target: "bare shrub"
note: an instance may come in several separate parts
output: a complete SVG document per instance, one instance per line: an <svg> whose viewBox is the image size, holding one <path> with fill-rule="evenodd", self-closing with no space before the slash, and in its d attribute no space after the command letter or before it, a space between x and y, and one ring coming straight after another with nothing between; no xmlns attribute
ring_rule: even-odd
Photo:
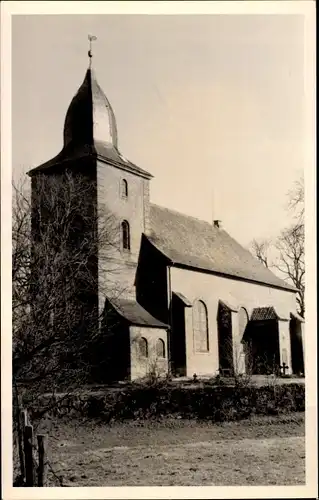
<svg viewBox="0 0 319 500"><path fill-rule="evenodd" d="M251 385L252 381L252 377L254 369L255 364L252 351L251 345L247 342L238 339L234 340L231 338L225 339L225 350L226 356L228 363L231 367L230 375L234 380L236 386L245 387Z"/></svg>

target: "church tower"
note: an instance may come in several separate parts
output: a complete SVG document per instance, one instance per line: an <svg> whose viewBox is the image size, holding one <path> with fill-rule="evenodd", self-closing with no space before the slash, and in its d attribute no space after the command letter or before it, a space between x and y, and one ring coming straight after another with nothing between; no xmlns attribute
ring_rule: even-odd
<svg viewBox="0 0 319 500"><path fill-rule="evenodd" d="M147 233L149 228L149 183L152 175L138 167L123 156L118 149L118 135L115 115L110 103L99 85L91 64L92 51L89 51L90 62L83 81L71 102L66 114L63 133L64 143L61 152L54 158L30 171L32 194L36 192L39 181L49 184L49 179L53 177L62 179L66 171L74 175L80 174L92 184L94 189L89 191L90 203L86 200L85 206L89 206L92 211L100 215L96 230L98 234L103 231L103 224L107 224L109 233L107 249L96 247L96 262L98 287L96 291L100 313L103 309L106 297L118 296L135 299L135 288L134 283L142 233ZM81 234L84 239L89 233L91 238L94 231ZM96 243L92 240L92 246Z"/></svg>

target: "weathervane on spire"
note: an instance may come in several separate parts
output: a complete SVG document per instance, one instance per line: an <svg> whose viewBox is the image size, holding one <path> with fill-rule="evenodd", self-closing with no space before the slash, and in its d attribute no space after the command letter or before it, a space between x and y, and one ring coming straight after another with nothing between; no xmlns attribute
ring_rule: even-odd
<svg viewBox="0 0 319 500"><path fill-rule="evenodd" d="M89 44L89 48L88 55L90 63L90 67L91 67L92 55L92 41L98 40L97 39L97 37L93 35L88 35Z"/></svg>

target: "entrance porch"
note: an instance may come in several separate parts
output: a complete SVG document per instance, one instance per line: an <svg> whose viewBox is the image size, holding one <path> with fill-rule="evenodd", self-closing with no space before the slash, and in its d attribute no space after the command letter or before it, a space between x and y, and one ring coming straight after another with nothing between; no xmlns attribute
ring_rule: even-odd
<svg viewBox="0 0 319 500"><path fill-rule="evenodd" d="M218 311L219 364L221 373L227 372L239 374L267 375L272 373L277 375L304 374L303 339L302 331L303 321L296 313L292 313L289 318L280 317L273 307L264 307L254 308L250 316L245 308L236 309L224 302L220 301Z"/></svg>

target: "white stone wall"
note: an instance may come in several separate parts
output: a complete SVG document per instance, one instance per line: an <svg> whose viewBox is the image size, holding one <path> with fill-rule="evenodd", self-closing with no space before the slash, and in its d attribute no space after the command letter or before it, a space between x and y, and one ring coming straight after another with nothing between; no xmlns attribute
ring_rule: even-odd
<svg viewBox="0 0 319 500"><path fill-rule="evenodd" d="M171 277L172 289L185 295L192 303L197 299L203 300L207 307L208 313L209 342L210 350L206 353L195 353L194 346L192 316L192 308L185 308L186 351L187 376L191 376L195 373L199 375L213 375L217 373L219 367L217 319L218 305L219 300L224 300L236 308L245 307L250 317L253 308L260 307L274 306L278 314L289 319L290 312L296 310L295 293L265 286L194 271L171 267ZM281 346L285 345L287 351L290 340L282 321L279 329L284 333L285 340L281 340ZM233 337L235 341L239 331L237 327L237 314L232 314L233 325ZM290 355L290 347L287 355Z"/></svg>
<svg viewBox="0 0 319 500"><path fill-rule="evenodd" d="M111 252L109 247L107 267L108 282L104 278L105 263L103 258L99 258L100 302L100 307L103 307L102 291L109 288L111 296L114 289L121 297L136 298L134 282L140 247L141 236L149 224L149 180L138 176L102 162L98 160L97 165L98 208L108 216L112 213L112 224L115 235L114 241L115 245ZM121 224L122 220L128 220L130 227L130 251L121 249ZM121 197L121 182L124 178L128 183L128 198Z"/></svg>
<svg viewBox="0 0 319 500"><path fill-rule="evenodd" d="M131 380L133 380L146 376L154 367L160 376L165 375L168 371L167 342L167 331L163 328L152 328L148 327L130 326L130 333L131 357ZM158 358L156 355L156 341L161 338L165 344L165 358ZM146 358L140 355L139 341L143 336L148 341L148 357Z"/></svg>

